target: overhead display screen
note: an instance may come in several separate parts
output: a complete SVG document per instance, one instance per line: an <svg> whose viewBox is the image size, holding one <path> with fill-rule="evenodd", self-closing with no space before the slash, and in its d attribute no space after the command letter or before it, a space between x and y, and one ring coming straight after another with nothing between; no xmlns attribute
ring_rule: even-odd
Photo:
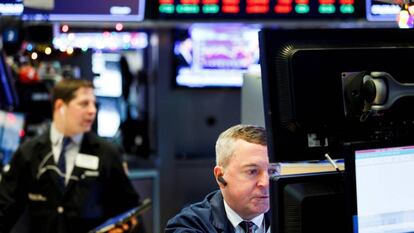
<svg viewBox="0 0 414 233"><path fill-rule="evenodd" d="M363 1L351 0L158 0L158 13L160 18L183 19L190 19L196 16L202 19L284 19L300 19L304 18L315 19L328 19L337 18L341 19L348 18L364 18L363 6L364 7Z"/></svg>
<svg viewBox="0 0 414 233"><path fill-rule="evenodd" d="M372 0L368 0L366 1L366 5L367 19L370 21L392 21L397 22L397 18L401 10L401 6L397 4L388 3Z"/></svg>
<svg viewBox="0 0 414 233"><path fill-rule="evenodd" d="M23 6L23 0L0 0L0 16L13 16L20 15L23 11L24 7Z"/></svg>
<svg viewBox="0 0 414 233"><path fill-rule="evenodd" d="M53 10L40 10L28 8L25 8L22 17L25 20L39 20L62 21L110 21L114 22L133 21L141 21L144 19L145 9L145 0L104 0L106 1L98 0L69 0L71 1L63 0L55 0Z"/></svg>

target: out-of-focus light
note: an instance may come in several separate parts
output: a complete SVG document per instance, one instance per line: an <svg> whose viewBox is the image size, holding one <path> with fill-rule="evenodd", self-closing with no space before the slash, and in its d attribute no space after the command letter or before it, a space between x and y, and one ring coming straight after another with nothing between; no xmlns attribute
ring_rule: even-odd
<svg viewBox="0 0 414 233"><path fill-rule="evenodd" d="M19 133L20 138L23 138L25 136L25 132L24 129L21 129Z"/></svg>
<svg viewBox="0 0 414 233"><path fill-rule="evenodd" d="M410 17L409 12L406 10L401 10L398 17L398 24L400 28L408 28L408 21Z"/></svg>
<svg viewBox="0 0 414 233"><path fill-rule="evenodd" d="M110 37L111 33L110 35L110 32L106 31L104 32L103 33L103 37L106 38Z"/></svg>
<svg viewBox="0 0 414 233"><path fill-rule="evenodd" d="M28 43L26 47L27 52L28 51L32 51L33 49L33 45L30 43Z"/></svg>
<svg viewBox="0 0 414 233"><path fill-rule="evenodd" d="M118 31L122 31L123 28L123 24L121 23L117 23L115 27L116 30Z"/></svg>
<svg viewBox="0 0 414 233"><path fill-rule="evenodd" d="M46 55L50 55L52 53L52 49L50 47L46 47L44 52L45 52Z"/></svg>
<svg viewBox="0 0 414 233"><path fill-rule="evenodd" d="M61 29L63 33L64 32L65 33L69 31L69 26L65 24L66 25L63 25Z"/></svg>
<svg viewBox="0 0 414 233"><path fill-rule="evenodd" d="M31 55L31 59L34 60L36 60L38 58L38 54L35 52L34 51Z"/></svg>
<svg viewBox="0 0 414 233"><path fill-rule="evenodd" d="M408 5L408 12L411 14L409 15L414 15L414 5L410 5L409 7Z"/></svg>
<svg viewBox="0 0 414 233"><path fill-rule="evenodd" d="M69 33L67 38L69 39L67 40L71 40L70 41L75 39L75 34L73 33Z"/></svg>
<svg viewBox="0 0 414 233"><path fill-rule="evenodd" d="M72 55L74 53L74 49L72 47L68 47L66 50L66 52L68 55Z"/></svg>

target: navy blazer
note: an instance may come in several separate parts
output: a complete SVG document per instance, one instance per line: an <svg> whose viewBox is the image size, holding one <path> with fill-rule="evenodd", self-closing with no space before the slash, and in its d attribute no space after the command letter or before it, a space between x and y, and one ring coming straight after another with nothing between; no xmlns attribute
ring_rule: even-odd
<svg viewBox="0 0 414 233"><path fill-rule="evenodd" d="M99 165L97 169L74 166L72 175L79 180L70 180L64 191L59 185L58 174L51 169L46 170L41 168L56 166L53 157L49 131L43 134L22 144L15 153L10 164L10 170L4 175L0 185L0 233L9 232L24 210L28 209L30 224L30 232L37 233L60 233L73 232L80 233L87 232L100 224L108 218L134 207L139 204L139 197L125 173L122 166L120 153L113 145L93 133L85 133L82 140L79 153L97 156L99 160Z"/></svg>
<svg viewBox="0 0 414 233"><path fill-rule="evenodd" d="M234 233L235 229L227 218L222 195L220 189L207 195L203 201L191 205L185 208L177 215L168 221L165 231L167 233ZM266 226L270 226L270 223L268 213L266 213L265 218Z"/></svg>

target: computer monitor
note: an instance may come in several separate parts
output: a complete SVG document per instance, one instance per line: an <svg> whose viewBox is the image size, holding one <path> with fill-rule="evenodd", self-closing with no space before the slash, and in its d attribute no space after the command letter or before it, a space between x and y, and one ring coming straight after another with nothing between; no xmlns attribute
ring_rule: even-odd
<svg viewBox="0 0 414 233"><path fill-rule="evenodd" d="M13 77L12 78L10 67L7 65L6 60L6 56L4 55L2 50L0 50L0 108L7 109L13 109L17 107L19 103L19 100L18 95L16 91L15 84Z"/></svg>
<svg viewBox="0 0 414 233"><path fill-rule="evenodd" d="M368 232L372 233L377 232L414 232L414 187L411 185L414 174L414 142L411 140L411 144L397 145L381 144L359 147L352 147L347 149L347 165L348 180L347 191L350 202L348 213L349 232L360 233Z"/></svg>
<svg viewBox="0 0 414 233"><path fill-rule="evenodd" d="M397 141L414 137L414 115L407 111L414 103L412 88L407 88L405 93L386 110L375 112L365 110L367 99L371 89L366 87L364 78L380 74L385 87L382 91L391 90L391 76L403 87L414 82L414 75L412 75L412 61L408 58L414 53L414 31L394 28L382 29L310 29L284 30L271 28L262 30L260 34L260 53L266 125L268 136L269 153L272 161L325 160L324 154L329 153L332 158L342 158L341 150L343 143L376 141L380 142ZM353 80L361 89L350 87L348 80ZM384 97L385 102L393 98Z"/></svg>
<svg viewBox="0 0 414 233"><path fill-rule="evenodd" d="M18 147L20 143L21 137L23 136L22 132L24 125L25 119L24 114L15 112L9 112L0 110L0 164L5 167L10 161L12 155Z"/></svg>
<svg viewBox="0 0 414 233"><path fill-rule="evenodd" d="M342 173L334 172L328 172L326 173L316 173L280 176L271 181L271 197L272 233L312 233L316 232L321 233L346 233L346 227L345 206L346 204L344 182L344 177Z"/></svg>

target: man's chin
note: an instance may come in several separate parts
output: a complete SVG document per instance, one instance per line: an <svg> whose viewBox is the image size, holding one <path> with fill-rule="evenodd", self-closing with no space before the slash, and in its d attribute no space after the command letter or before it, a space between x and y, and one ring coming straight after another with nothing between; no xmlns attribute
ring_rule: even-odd
<svg viewBox="0 0 414 233"><path fill-rule="evenodd" d="M83 126L85 127L81 127L83 128L79 130L80 132L78 133L86 133L90 131L91 131L92 127L90 126Z"/></svg>

